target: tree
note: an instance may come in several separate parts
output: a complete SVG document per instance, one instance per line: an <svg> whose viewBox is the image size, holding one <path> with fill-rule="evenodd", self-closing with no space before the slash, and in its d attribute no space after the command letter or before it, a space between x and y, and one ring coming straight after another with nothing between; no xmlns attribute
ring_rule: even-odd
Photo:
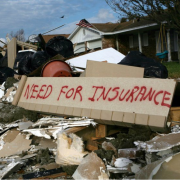
<svg viewBox="0 0 180 180"><path fill-rule="evenodd" d="M168 28L172 28L177 30L178 33L180 33L180 1L178 0L105 0L108 5L117 13L122 17L129 18L127 19L144 18L149 19L154 21L158 23L166 22Z"/></svg>
<svg viewBox="0 0 180 180"><path fill-rule="evenodd" d="M25 37L25 33L23 29L18 30L15 34L12 30L11 32L10 35L13 39L14 36L17 40L24 42L26 41Z"/></svg>

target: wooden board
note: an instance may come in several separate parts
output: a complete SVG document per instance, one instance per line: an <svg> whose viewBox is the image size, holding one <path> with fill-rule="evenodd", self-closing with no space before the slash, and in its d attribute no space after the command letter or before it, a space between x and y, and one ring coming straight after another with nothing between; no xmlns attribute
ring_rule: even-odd
<svg viewBox="0 0 180 180"><path fill-rule="evenodd" d="M111 77L99 78L92 77L54 78L39 78L31 77L33 78L28 78L23 89L18 105L26 109L49 113L61 115L66 115L73 116L74 113L77 116L85 116L96 119L100 124L120 125L124 125L128 126L132 124L140 124L152 127L164 128L171 104L176 82L170 79L155 79L133 78L115 78Z"/></svg>
<svg viewBox="0 0 180 180"><path fill-rule="evenodd" d="M16 57L17 49L16 38L12 38L12 39L8 44L7 48L8 58L8 67L13 68L15 59Z"/></svg>

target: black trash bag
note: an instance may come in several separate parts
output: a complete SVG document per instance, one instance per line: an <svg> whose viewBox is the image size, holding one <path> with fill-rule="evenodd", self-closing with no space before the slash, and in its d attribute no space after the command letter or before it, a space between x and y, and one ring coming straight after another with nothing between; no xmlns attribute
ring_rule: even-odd
<svg viewBox="0 0 180 180"><path fill-rule="evenodd" d="M31 66L32 70L35 70L36 69L44 63L49 59L49 57L47 53L43 51L38 51L32 56L31 61Z"/></svg>
<svg viewBox="0 0 180 180"><path fill-rule="evenodd" d="M35 51L26 50L24 51L18 52L16 57L13 69L18 69L18 66L21 60L22 60L22 61L30 58L34 55Z"/></svg>
<svg viewBox="0 0 180 180"><path fill-rule="evenodd" d="M144 54L138 51L130 51L130 53L117 64L119 64L132 66L139 67L143 67L144 69L144 76L148 77L163 78L167 78L168 76L168 71L166 67L162 64L154 59L146 57Z"/></svg>
<svg viewBox="0 0 180 180"><path fill-rule="evenodd" d="M71 41L66 38L62 36L58 36L56 37L55 37L49 40L46 44L45 48L46 52L51 56L49 57L52 57L58 54L59 54L66 58L74 55L73 44Z"/></svg>
<svg viewBox="0 0 180 180"><path fill-rule="evenodd" d="M25 59L21 59L18 65L18 74L21 75L27 75L31 73L33 71L31 65L31 58L33 57L26 57Z"/></svg>
<svg viewBox="0 0 180 180"><path fill-rule="evenodd" d="M17 74L14 70L8 67L0 67L0 84L1 84L6 81L7 78L10 77L14 77L14 74Z"/></svg>
<svg viewBox="0 0 180 180"><path fill-rule="evenodd" d="M0 59L4 57L3 56L1 52L0 53Z"/></svg>
<svg viewBox="0 0 180 180"><path fill-rule="evenodd" d="M0 67L7 67L8 65L7 50L6 53L4 57L0 58Z"/></svg>

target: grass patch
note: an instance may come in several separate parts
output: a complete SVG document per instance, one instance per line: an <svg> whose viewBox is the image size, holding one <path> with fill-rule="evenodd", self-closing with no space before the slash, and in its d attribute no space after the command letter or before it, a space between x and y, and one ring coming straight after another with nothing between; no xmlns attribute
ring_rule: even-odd
<svg viewBox="0 0 180 180"><path fill-rule="evenodd" d="M161 64L165 65L168 71L168 77L170 78L177 79L175 78L180 78L180 63L178 62L164 62Z"/></svg>

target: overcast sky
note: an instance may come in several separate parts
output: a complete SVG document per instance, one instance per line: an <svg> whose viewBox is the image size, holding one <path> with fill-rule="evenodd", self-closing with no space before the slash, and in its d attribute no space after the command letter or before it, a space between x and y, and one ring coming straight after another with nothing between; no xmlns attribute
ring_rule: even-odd
<svg viewBox="0 0 180 180"><path fill-rule="evenodd" d="M53 31L48 34L58 34L60 33L65 34L69 34L75 29L76 25L81 19L85 19L92 23L96 23L117 22L117 16L106 3L105 0L0 0L0 8L1 6L0 15L0 38L5 38L7 33L10 33L11 31L16 32L20 29L24 29L26 38L27 39L30 35L35 34L44 33L61 25L65 24L65 26L57 30ZM64 15L64 18L60 18L60 17Z"/></svg>

